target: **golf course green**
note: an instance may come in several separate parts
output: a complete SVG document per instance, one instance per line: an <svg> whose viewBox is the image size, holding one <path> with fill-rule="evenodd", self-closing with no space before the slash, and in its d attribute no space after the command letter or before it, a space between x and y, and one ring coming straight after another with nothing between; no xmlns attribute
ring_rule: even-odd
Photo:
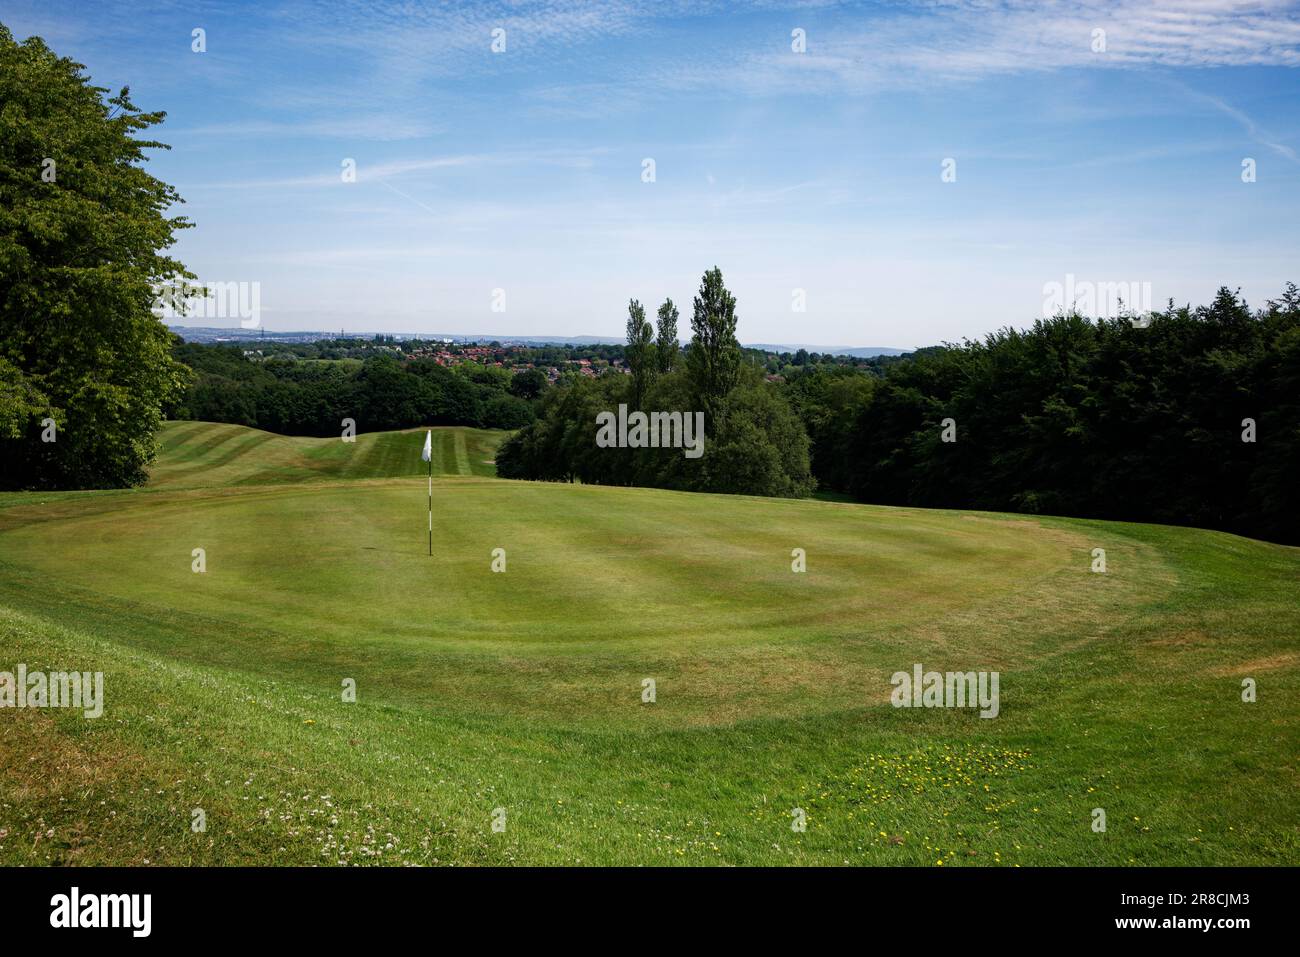
<svg viewBox="0 0 1300 957"><path fill-rule="evenodd" d="M1300 864L1300 550L1202 530L1095 521L497 480L491 458L505 434L452 427L434 430L431 556L423 430L358 435L355 441L283 437L227 424L167 423L150 484L134 491L0 494L0 670L104 672L103 717L53 707L0 710L0 864L479 864L1221 865ZM1000 673L1000 710L991 720L971 708L893 708L891 674L924 670ZM791 570L801 548L807 571Z"/></svg>

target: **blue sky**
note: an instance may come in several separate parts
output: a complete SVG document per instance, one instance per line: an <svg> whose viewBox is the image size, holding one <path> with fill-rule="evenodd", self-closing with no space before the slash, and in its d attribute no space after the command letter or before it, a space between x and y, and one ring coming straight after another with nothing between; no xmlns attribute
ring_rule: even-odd
<svg viewBox="0 0 1300 957"><path fill-rule="evenodd" d="M716 264L737 296L741 341L912 347L1031 323L1042 311L1046 283L1149 282L1153 301L1205 302L1220 284L1239 286L1254 305L1300 276L1300 4L1279 2L1033 3L961 0L933 3L385 3L137 3L0 0L0 22L83 63L100 86L130 85L138 106L168 111L152 171L178 187L196 224L178 243L177 255L204 280L258 282L267 329L621 336L630 296L654 307L668 295L681 306L683 335L700 273ZM193 29L206 30L206 53L191 52ZM357 182L342 182L343 159L356 160ZM1256 182L1241 181L1244 158L1256 160ZM956 181L942 182L944 159L956 160ZM805 31L806 52L792 51L792 30ZM491 51L495 28L505 29L505 51ZM642 182L645 158L655 160L655 182ZM1105 52L1094 52L1094 30L1105 30ZM795 290L804 290L807 311L794 312ZM492 310L495 289L505 290L503 313Z"/></svg>

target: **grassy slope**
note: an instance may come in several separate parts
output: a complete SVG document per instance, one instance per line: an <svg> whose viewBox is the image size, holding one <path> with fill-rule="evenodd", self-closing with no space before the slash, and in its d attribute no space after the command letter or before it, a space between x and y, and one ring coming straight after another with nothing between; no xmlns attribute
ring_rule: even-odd
<svg viewBox="0 0 1300 957"><path fill-rule="evenodd" d="M361 436L355 446L183 422L170 427L152 488L137 492L5 497L0 517L0 667L102 669L110 704L97 722L64 712L0 711L0 863L458 862L463 863L1297 863L1298 551L1214 533L1158 527L443 477L435 485L435 556L426 557L420 434ZM968 712L895 710L887 704L889 675L918 661L934 669L1000 669L1003 714L988 722ZM469 460L490 456L492 434L467 434ZM1088 574L1090 548L1107 548L1109 574ZM790 573L790 548L808 550L808 574ZM1260 701L1240 702L1241 676L1257 678ZM349 676L358 682L358 703L341 702L338 687ZM460 460L446 429L439 472ZM207 549L208 573L190 572L191 548ZM1090 830L1092 807L1107 808L1108 833ZM192 808L208 812L207 833L189 832ZM488 569L494 547L507 549L507 574ZM657 679L658 701L640 702L642 678ZM791 808L807 810L808 832L790 830ZM489 828L495 807L507 811L505 834Z"/></svg>
<svg viewBox="0 0 1300 957"><path fill-rule="evenodd" d="M351 444L340 440L282 436L241 426L196 422L166 422L160 436L162 452L149 481L152 488L180 488L277 484L339 479L371 478L427 474L429 465L420 458L424 430L359 434ZM433 474L494 476L492 460L506 433L457 427L433 428Z"/></svg>

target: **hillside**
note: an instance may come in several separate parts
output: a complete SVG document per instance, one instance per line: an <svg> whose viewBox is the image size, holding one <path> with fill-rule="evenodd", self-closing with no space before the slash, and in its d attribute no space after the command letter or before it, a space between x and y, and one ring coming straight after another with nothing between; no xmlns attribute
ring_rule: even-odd
<svg viewBox="0 0 1300 957"><path fill-rule="evenodd" d="M426 555L426 493L418 432L360 436L355 446L196 423L172 423L150 487L130 492L7 495L0 499L0 641L6 664L104 671L107 703L99 721L65 711L0 712L0 851L0 863L368 863L1282 864L1300 860L1296 754L1300 752L1300 609L1295 600L1300 551L1217 533L1154 526L494 480L483 475L495 435L439 429L433 557ZM965 710L891 708L889 675L917 663L934 670L999 670L1002 701L995 721ZM1099 805L1111 816L1107 834L1093 833L1090 814ZM192 808L207 810L206 834L187 829ZM1107 549L1107 574L1089 572L1094 547ZM1258 681L1259 701L1241 702L1241 678ZM791 572L791 549L807 551L807 572ZM507 552L506 573L490 570L496 548ZM793 808L807 815L807 832L791 830ZM192 571L192 549L204 548L206 571ZM509 817L504 833L491 829L497 808ZM347 679L356 681L356 702L340 697Z"/></svg>
<svg viewBox="0 0 1300 957"><path fill-rule="evenodd" d="M166 423L160 433L161 453L151 472L149 488L174 488L277 484L335 479L383 478L407 475L426 475L430 466L420 458L425 429L358 434L352 444L336 438L287 437L236 425L184 421ZM507 433L460 427L433 428L433 475L494 475L493 455Z"/></svg>

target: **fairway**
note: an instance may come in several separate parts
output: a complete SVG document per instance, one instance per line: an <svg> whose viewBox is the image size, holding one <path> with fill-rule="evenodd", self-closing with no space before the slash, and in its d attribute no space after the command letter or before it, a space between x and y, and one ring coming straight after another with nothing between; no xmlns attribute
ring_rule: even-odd
<svg viewBox="0 0 1300 957"><path fill-rule="evenodd" d="M497 480L490 460L504 433L434 429L433 556L426 554L427 464L419 459L424 430L357 435L357 441L281 437L236 426L170 422L149 485L137 491L0 495L0 666L104 671L104 718L47 710L0 714L0 863L143 863L1086 864L1295 864L1300 857L1297 756L1300 752L1300 551L1215 532L1089 521ZM890 675L920 664L932 671L999 671L1001 712L989 721L973 710L892 708ZM208 831L190 832L191 809L205 809ZM1258 701L1242 702L1242 678L1257 681ZM1106 809L1106 833L1092 830L1094 808ZM1095 548L1106 550L1106 573L1092 572ZM807 572L792 572L792 550L805 552ZM791 829L798 808L808 829Z"/></svg>
<svg viewBox="0 0 1300 957"><path fill-rule="evenodd" d="M235 425L194 422L166 422L160 434L162 455L150 474L150 488L173 488L275 484L318 480L425 475L430 467L420 459L420 439L414 431L362 433L351 442L284 436ZM459 427L434 429L433 470L436 475L495 475L492 459L505 433Z"/></svg>

